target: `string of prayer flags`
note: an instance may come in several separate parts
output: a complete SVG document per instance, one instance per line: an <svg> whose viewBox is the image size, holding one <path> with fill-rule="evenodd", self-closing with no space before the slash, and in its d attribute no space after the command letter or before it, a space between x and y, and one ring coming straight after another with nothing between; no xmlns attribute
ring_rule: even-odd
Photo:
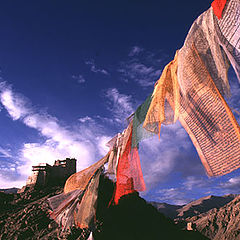
<svg viewBox="0 0 240 240"><path fill-rule="evenodd" d="M53 218L64 230L70 227L75 226L82 228L94 228L96 211L99 181L100 176L103 171L104 164L107 160L109 155L108 153L107 155L95 164L84 170L80 172L69 177L65 184L66 191L61 194L48 199L49 204L52 210L50 213L51 218ZM76 185L76 180L78 182Z"/></svg>
<svg viewBox="0 0 240 240"><path fill-rule="evenodd" d="M90 167L70 176L66 182L63 193L48 200L52 209L51 216L65 229L74 225L83 228L93 228L95 221L96 209L99 181L100 176L103 171L104 164L108 162L108 173L116 176L116 185L114 195L114 203L118 204L119 199L124 195L138 191L145 191L145 186L138 152L139 142L152 134L160 134L161 125L175 123L178 119L189 135L209 176L220 176L228 173L240 167L240 128L230 108L223 97L230 96L230 88L228 80L228 70L231 63L240 82L240 0L214 0L211 7L197 18L192 25L181 49L177 51L173 60L164 69L160 78L155 85L154 91L136 111L131 117L128 127L108 142L109 150L108 154Z"/></svg>

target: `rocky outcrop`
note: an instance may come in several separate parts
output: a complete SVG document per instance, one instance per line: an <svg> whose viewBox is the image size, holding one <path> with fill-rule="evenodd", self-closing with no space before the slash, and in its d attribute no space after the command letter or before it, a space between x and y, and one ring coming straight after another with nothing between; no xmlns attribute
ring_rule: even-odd
<svg viewBox="0 0 240 240"><path fill-rule="evenodd" d="M177 213L177 218L182 219L186 219L186 218L198 215L202 213L204 213L214 208L219 208L225 205L234 199L237 195L229 194L231 195L219 196L212 196L214 195L207 196L191 202L181 208L177 209L178 215Z"/></svg>
<svg viewBox="0 0 240 240"><path fill-rule="evenodd" d="M162 213L166 216L172 219L179 220L183 220L189 217L191 217L207 212L212 209L215 208L219 208L225 205L234 199L234 198L239 195L230 194L229 195L221 196L214 196L212 195L204 197L201 198L191 202L183 206L167 204L168 203L163 203L151 202L151 204L155 207Z"/></svg>
<svg viewBox="0 0 240 240"><path fill-rule="evenodd" d="M137 192L127 195L120 199L118 205L109 206L114 189L114 184L107 178L101 175L98 193L98 199L96 215L97 224L93 235L95 240L121 240L162 239L162 238L170 240L180 239L189 240L203 240L208 239L199 233L192 231L185 231L176 226L173 221L167 218L156 209L139 196ZM64 187L50 187L42 188L28 187L22 194L6 194L0 191L0 240L16 239L23 240L41 239L45 240L58 239L79 239L86 240L90 234L89 230L85 229L84 230L73 228L72 231L62 232L60 227L49 217L49 208L47 200L50 197L62 193Z"/></svg>
<svg viewBox="0 0 240 240"><path fill-rule="evenodd" d="M188 222L192 222L196 225L196 229L203 234L211 239L216 240L240 240L240 196L238 196L230 202L219 209L215 208L207 212L187 219Z"/></svg>
<svg viewBox="0 0 240 240"><path fill-rule="evenodd" d="M27 239L25 240L36 239L85 239L85 235L89 232L84 232L80 230L75 230L71 233L67 232L65 233L61 232L61 228L51 219L49 219L47 198L60 193L64 190L60 187L51 187L53 188L48 188L36 190L37 189L32 188L21 194L9 194L1 193L0 198L0 203L2 203L4 199L4 207L0 206L0 240L11 239ZM78 237L74 237L75 234Z"/></svg>
<svg viewBox="0 0 240 240"><path fill-rule="evenodd" d="M191 202L183 206L179 206L171 205L164 203L150 203L153 205L161 212L166 216L170 217L183 229L187 229L193 231L197 231L201 233L210 239L215 240L240 240L240 195L229 194L231 195L220 196L207 196Z"/></svg>

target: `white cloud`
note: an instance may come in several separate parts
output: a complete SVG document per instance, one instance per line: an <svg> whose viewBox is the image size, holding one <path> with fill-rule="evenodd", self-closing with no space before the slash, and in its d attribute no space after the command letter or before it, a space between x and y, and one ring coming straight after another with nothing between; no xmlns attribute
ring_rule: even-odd
<svg viewBox="0 0 240 240"><path fill-rule="evenodd" d="M29 112L27 108L25 108L25 102L24 98L16 95L17 96L13 96L12 91L9 89L3 89L5 90L1 92L0 99L2 104L6 109L13 120L17 120L22 117L26 116Z"/></svg>
<svg viewBox="0 0 240 240"><path fill-rule="evenodd" d="M104 117L97 115L96 118L105 123L108 124L114 125L115 122L114 119L106 117Z"/></svg>
<svg viewBox="0 0 240 240"><path fill-rule="evenodd" d="M21 151L21 155L24 160L20 166L16 169L23 175L28 176L31 174L31 165L37 165L40 163L48 163L52 165L54 162L54 160L61 159L65 159L66 157L75 158L77 159L78 169L82 169L86 167L91 163L92 163L95 157L94 147L91 143L87 143L79 142L73 140L68 142L62 143L57 142L53 140L48 139L44 143L40 144L36 143L25 143Z"/></svg>
<svg viewBox="0 0 240 240"><path fill-rule="evenodd" d="M105 93L106 98L109 100L109 105L108 109L112 112L114 118L117 123L124 123L124 122L128 116L129 117L135 110L133 107L132 98L130 95L121 94L116 88L110 88L112 89L108 89Z"/></svg>
<svg viewBox="0 0 240 240"><path fill-rule="evenodd" d="M77 82L81 84L86 82L85 78L81 75L80 74L78 75L72 75L72 79L77 80Z"/></svg>
<svg viewBox="0 0 240 240"><path fill-rule="evenodd" d="M106 136L102 136L98 138L98 147L100 151L101 156L102 155L104 155L109 151L109 147L106 146L106 145L112 138L113 137Z"/></svg>
<svg viewBox="0 0 240 240"><path fill-rule="evenodd" d="M165 150L162 146L162 144L157 137L147 140L143 141L140 145L140 155L142 163L142 168L144 176L144 179L148 190L149 190L158 184L165 181L170 173L174 170L174 167L176 163L175 160L177 154L174 150L169 148Z"/></svg>
<svg viewBox="0 0 240 240"><path fill-rule="evenodd" d="M199 176L197 177L206 176L202 165L196 154L192 153L193 148L190 142L187 134L181 126L179 122L175 123L177 124L166 126L162 126L160 140L159 140L157 136L147 139L143 140L140 144L140 155L143 173L146 184L148 190L152 189L159 184L169 181L174 173L181 175L183 179L192 176Z"/></svg>
<svg viewBox="0 0 240 240"><path fill-rule="evenodd" d="M109 72L106 70L102 68L97 67L94 60L88 60L90 61L86 61L85 64L91 66L91 71L95 73L101 73L105 75L109 75Z"/></svg>
<svg viewBox="0 0 240 240"><path fill-rule="evenodd" d="M218 187L219 188L225 193L223 194L238 193L239 195L240 191L240 176L236 176L238 177L233 177L229 179L227 179L229 180L223 183L220 183Z"/></svg>
<svg viewBox="0 0 240 240"><path fill-rule="evenodd" d="M105 154L107 149L103 148L104 141L108 139L108 136L106 136L102 133L100 128L94 122L90 122L91 126L85 125L87 120L90 120L89 116L81 119L78 126L71 130L67 127L59 123L58 119L46 113L40 111L36 112L27 99L16 93L12 89L12 88L5 83L5 85L0 85L0 99L3 105L6 109L13 120L19 120L27 126L37 130L40 134L43 141L36 143L24 143L19 152L18 160L20 163L16 169L21 178L22 176L26 177L31 174L31 166L43 162L51 164L57 159L64 159L67 157L72 157L78 159L77 164L78 170L85 168L97 160L96 158L100 158L102 154ZM4 151L5 156L8 152Z"/></svg>

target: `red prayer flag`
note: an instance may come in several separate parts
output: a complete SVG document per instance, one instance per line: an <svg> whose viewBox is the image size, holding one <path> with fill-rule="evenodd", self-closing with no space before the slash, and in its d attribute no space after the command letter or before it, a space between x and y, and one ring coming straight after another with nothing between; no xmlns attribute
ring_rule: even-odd
<svg viewBox="0 0 240 240"><path fill-rule="evenodd" d="M131 148L132 138L132 129L124 152L119 160L118 164L117 173L117 179L115 193L114 200L115 204L118 204L119 199L124 195L135 192L136 191L144 191L145 189L145 185L141 168L140 161L140 160L137 147L135 148Z"/></svg>
<svg viewBox="0 0 240 240"><path fill-rule="evenodd" d="M211 5L213 9L214 13L218 18L219 19L223 18L222 17L222 13L225 6L227 0L214 0Z"/></svg>

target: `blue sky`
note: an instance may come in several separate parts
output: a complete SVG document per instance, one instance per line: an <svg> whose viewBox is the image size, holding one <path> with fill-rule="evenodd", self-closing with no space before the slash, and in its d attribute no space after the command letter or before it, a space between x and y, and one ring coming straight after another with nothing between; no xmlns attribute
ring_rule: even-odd
<svg viewBox="0 0 240 240"><path fill-rule="evenodd" d="M181 47L192 23L203 11L209 8L211 1L148 1L144 0L114 1L50 1L13 1L2 2L0 13L0 126L0 188L22 186L31 172L31 166L41 162L53 163L55 159L63 159L67 157L74 157L78 159L78 171L96 161L107 152L106 142L127 126L126 118L138 107L152 91L154 83L159 77L164 66L174 57L175 51ZM239 193L240 181L239 170L225 176L216 178L208 178L197 154L185 131L178 121L175 125L163 127L160 140L156 137L143 141L140 145L140 156L147 189L142 195L145 199L178 204L182 204L194 199L210 194L221 195L231 193ZM229 76L232 87L232 98L228 100L232 107L239 111L240 95L240 87L234 73L230 71Z"/></svg>

